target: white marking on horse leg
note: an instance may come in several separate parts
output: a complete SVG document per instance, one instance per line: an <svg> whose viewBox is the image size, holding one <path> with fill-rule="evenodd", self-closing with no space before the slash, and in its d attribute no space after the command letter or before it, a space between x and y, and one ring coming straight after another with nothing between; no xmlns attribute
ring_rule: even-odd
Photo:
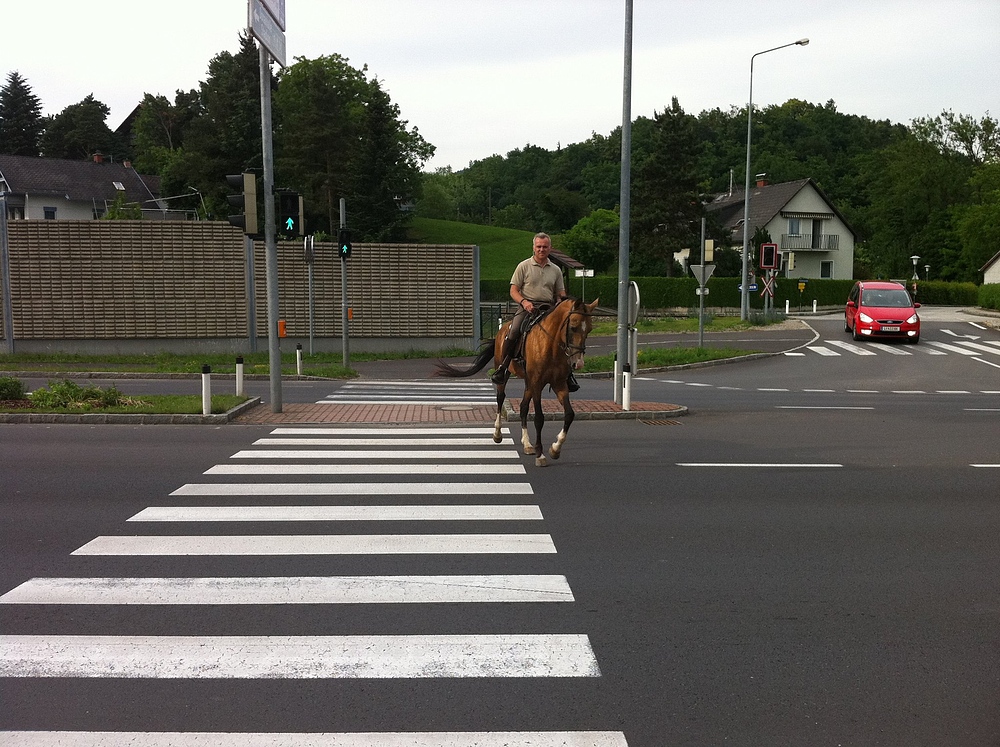
<svg viewBox="0 0 1000 747"><path fill-rule="evenodd" d="M529 455L535 454L535 449L528 436L527 428L522 428L521 440L524 454Z"/></svg>
<svg viewBox="0 0 1000 747"><path fill-rule="evenodd" d="M494 427L493 439L495 443L501 443L503 439L501 432L501 415L499 411L496 416Z"/></svg>
<svg viewBox="0 0 1000 747"><path fill-rule="evenodd" d="M549 454L554 459L558 459L561 455L561 449L566 439L566 432L563 428L559 433L555 442L551 445Z"/></svg>
<svg viewBox="0 0 1000 747"><path fill-rule="evenodd" d="M548 466L548 462L545 456L543 454L536 457L535 462L535 467L544 467Z"/></svg>

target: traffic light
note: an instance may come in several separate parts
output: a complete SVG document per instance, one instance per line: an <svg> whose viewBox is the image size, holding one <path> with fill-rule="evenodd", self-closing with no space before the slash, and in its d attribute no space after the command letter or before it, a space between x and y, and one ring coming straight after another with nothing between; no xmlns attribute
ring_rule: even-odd
<svg viewBox="0 0 1000 747"><path fill-rule="evenodd" d="M760 246L760 265L761 269L777 269L779 264L780 258L777 244L773 243L762 243Z"/></svg>
<svg viewBox="0 0 1000 747"><path fill-rule="evenodd" d="M346 228L340 228L338 232L338 253L341 258L347 258L351 256L351 251L352 251L350 230Z"/></svg>
<svg viewBox="0 0 1000 747"><path fill-rule="evenodd" d="M234 189L241 190L238 194L226 195L229 205L238 209L240 213L228 215L228 222L232 225L239 227L246 235L254 235L258 234L256 178L253 173L245 172L240 174L226 175L227 184Z"/></svg>
<svg viewBox="0 0 1000 747"><path fill-rule="evenodd" d="M281 192L277 193L278 201L277 235L287 238L294 238L304 235L304 201L300 194L292 192Z"/></svg>

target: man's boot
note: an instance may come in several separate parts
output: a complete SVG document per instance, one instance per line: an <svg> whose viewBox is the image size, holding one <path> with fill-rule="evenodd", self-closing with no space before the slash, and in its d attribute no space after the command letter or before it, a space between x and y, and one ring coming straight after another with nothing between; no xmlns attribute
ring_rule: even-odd
<svg viewBox="0 0 1000 747"><path fill-rule="evenodd" d="M516 341L506 338L503 345L501 362L490 378L493 383L497 385L501 385L505 383L507 376L508 369L513 357Z"/></svg>
<svg viewBox="0 0 1000 747"><path fill-rule="evenodd" d="M580 386L575 376L571 370L567 380L567 387L569 392L575 392L579 390Z"/></svg>

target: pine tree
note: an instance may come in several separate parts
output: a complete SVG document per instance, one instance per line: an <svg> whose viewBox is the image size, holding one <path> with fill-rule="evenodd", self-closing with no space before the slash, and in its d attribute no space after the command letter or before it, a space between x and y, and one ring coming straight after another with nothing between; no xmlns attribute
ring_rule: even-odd
<svg viewBox="0 0 1000 747"><path fill-rule="evenodd" d="M32 92L30 87L16 70L8 74L7 83L0 91L0 153L27 156L38 156L40 139L44 130L44 122L41 112L40 100Z"/></svg>

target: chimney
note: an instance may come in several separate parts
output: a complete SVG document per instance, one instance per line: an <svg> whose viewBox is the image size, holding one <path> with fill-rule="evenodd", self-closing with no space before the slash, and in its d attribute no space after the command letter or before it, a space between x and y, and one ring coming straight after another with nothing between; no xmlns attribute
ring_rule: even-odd
<svg viewBox="0 0 1000 747"><path fill-rule="evenodd" d="M121 163L123 163L123 167L126 169L131 169L132 165L130 160L125 160Z"/></svg>
<svg viewBox="0 0 1000 747"><path fill-rule="evenodd" d="M766 178L767 174L766 173L756 174L756 187L760 188L768 186L768 182Z"/></svg>
<svg viewBox="0 0 1000 747"><path fill-rule="evenodd" d="M93 153L93 162L99 164L103 163L104 157L100 152Z"/></svg>

